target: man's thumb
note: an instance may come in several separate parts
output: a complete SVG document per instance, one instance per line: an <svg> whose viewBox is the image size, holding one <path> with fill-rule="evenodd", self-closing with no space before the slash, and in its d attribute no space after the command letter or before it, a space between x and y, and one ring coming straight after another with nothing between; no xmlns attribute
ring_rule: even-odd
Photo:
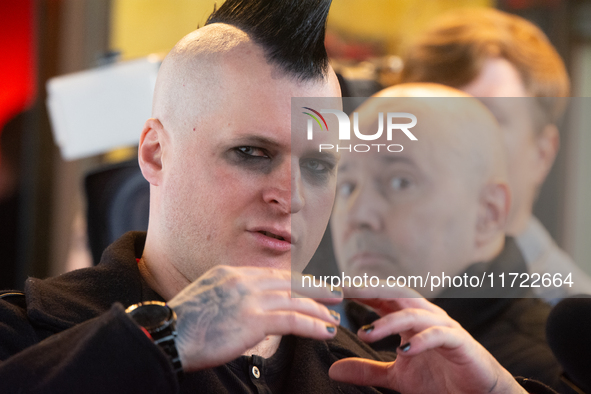
<svg viewBox="0 0 591 394"><path fill-rule="evenodd" d="M388 379L389 369L394 364L391 362L380 362L372 360L360 358L347 358L338 361L333 364L329 370L329 375L332 379L343 382L363 386L374 386L390 388L391 384Z"/></svg>

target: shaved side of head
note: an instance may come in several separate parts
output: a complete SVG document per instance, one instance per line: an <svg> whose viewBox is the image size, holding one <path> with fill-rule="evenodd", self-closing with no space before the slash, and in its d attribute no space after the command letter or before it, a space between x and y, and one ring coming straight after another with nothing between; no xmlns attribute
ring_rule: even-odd
<svg viewBox="0 0 591 394"><path fill-rule="evenodd" d="M214 93L221 89L223 74L220 66L224 61L244 52L253 51L257 49L248 37L246 33L235 27L223 24L212 24L194 31L186 36L177 43L164 60L160 68L155 89L152 111L152 117L160 120L164 127L171 132L178 132L189 129L189 125L198 125L200 114L205 114L220 106L220 96Z"/></svg>
<svg viewBox="0 0 591 394"><path fill-rule="evenodd" d="M314 83L327 84L335 73L330 69L324 43L326 21L331 0L268 1L264 0L226 0L209 18L205 26L189 34L179 41L163 61L157 79L151 117L158 119L169 132L179 134L179 130L191 131L198 128L201 115L223 107L221 91L228 88L223 83L226 73L231 72L250 77L244 70L250 66L267 73L269 68L260 66L264 64L272 67L272 74L266 77L275 79L286 78L308 85Z"/></svg>

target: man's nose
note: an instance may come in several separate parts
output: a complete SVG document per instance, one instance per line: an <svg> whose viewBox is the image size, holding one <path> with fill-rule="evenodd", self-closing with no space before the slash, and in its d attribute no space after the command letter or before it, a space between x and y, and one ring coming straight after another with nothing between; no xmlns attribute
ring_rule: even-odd
<svg viewBox="0 0 591 394"><path fill-rule="evenodd" d="M285 160L285 162L280 164L272 173L272 175L269 179L269 185L265 189L263 193L263 198L265 202L274 206L282 213L294 213L300 210L303 205L303 198L300 194L301 187L300 184L299 167L292 164L289 160ZM297 172L294 177L292 169Z"/></svg>
<svg viewBox="0 0 591 394"><path fill-rule="evenodd" d="M350 228L355 229L365 229L375 231L382 231L384 226L384 216L387 212L387 203L377 189L369 179L360 184L356 190L354 190L348 202L347 217L347 223Z"/></svg>

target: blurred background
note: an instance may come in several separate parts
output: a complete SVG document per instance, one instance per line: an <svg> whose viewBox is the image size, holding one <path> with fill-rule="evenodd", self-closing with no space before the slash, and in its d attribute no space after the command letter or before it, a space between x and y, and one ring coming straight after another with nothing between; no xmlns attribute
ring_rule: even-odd
<svg viewBox="0 0 591 394"><path fill-rule="evenodd" d="M136 155L136 146L122 146L88 156L65 160L56 144L46 106L48 81L52 78L86 70L95 70L117 62L165 55L181 37L205 23L215 4L212 0L1 0L0 8L0 153L0 288L20 288L28 276L45 277L93 264L87 236L87 207L84 183L86 175L106 165L133 160ZM400 55L413 37L441 13L457 7L493 7L522 16L538 25L547 35L565 61L571 77L573 96L591 97L591 2L582 0L377 0L334 0L329 16L326 44L335 69L347 79L353 82L351 96L365 96L394 83L402 67ZM534 212L556 240L584 270L591 273L591 189L591 136L583 121L580 127L562 128L562 146L556 163L542 190ZM106 123L105 130L121 121L106 110L101 116ZM143 125L142 121L131 132L139 136Z"/></svg>

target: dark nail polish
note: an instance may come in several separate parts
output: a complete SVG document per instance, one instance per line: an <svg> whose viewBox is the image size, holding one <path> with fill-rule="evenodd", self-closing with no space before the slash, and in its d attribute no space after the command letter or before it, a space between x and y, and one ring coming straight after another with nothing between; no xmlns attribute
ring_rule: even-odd
<svg viewBox="0 0 591 394"><path fill-rule="evenodd" d="M375 327L374 325L364 325L366 326L362 326L361 328L365 333L369 333L373 331Z"/></svg>
<svg viewBox="0 0 591 394"><path fill-rule="evenodd" d="M336 297L342 297L343 293L341 292L343 291L338 288L336 288L331 291L331 293Z"/></svg>
<svg viewBox="0 0 591 394"><path fill-rule="evenodd" d="M333 333L335 332L335 326L327 325L326 328L328 332L332 334Z"/></svg>
<svg viewBox="0 0 591 394"><path fill-rule="evenodd" d="M329 310L329 312L336 321L339 321L340 317L340 314L338 312L331 310Z"/></svg>
<svg viewBox="0 0 591 394"><path fill-rule="evenodd" d="M411 344L412 343L408 342L404 344L399 347L399 348L402 352L406 352L410 349L411 345Z"/></svg>

